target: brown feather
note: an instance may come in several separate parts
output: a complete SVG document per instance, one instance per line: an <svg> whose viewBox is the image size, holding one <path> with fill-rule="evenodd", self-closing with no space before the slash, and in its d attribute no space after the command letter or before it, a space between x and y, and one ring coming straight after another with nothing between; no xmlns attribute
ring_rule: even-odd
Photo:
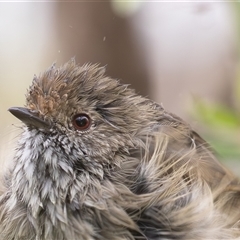
<svg viewBox="0 0 240 240"><path fill-rule="evenodd" d="M26 109L14 109L14 114L25 122L13 162L13 166L1 181L0 202L0 240L67 240L71 239L98 240L143 239L147 240L166 239L240 239L240 228L238 223L240 219L240 187L239 180L217 160L209 145L180 118L164 110L162 106L138 95L126 86L104 75L104 69L94 65L77 66L74 60L57 69L55 65L38 77L34 77L33 82L26 96ZM83 113L91 119L90 127L85 130L78 130L73 123L74 116Z"/></svg>

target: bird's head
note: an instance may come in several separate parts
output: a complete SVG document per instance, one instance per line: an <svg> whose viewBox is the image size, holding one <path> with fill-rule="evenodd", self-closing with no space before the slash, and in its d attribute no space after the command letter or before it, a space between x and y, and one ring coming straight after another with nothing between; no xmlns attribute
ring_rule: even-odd
<svg viewBox="0 0 240 240"><path fill-rule="evenodd" d="M41 136L43 146L42 153L46 150L46 146L50 146L56 153L72 162L79 163L84 169L88 163L102 165L102 166L118 164L131 148L135 148L140 141L140 137L146 129L152 128L159 117L161 107L149 100L135 94L133 90L115 80L104 75L105 68L87 64L81 67L75 64L73 59L58 69L54 65L38 77L35 76L26 96L26 108L13 107L8 110L23 122L27 126L26 131L34 133L32 138L39 138Z"/></svg>

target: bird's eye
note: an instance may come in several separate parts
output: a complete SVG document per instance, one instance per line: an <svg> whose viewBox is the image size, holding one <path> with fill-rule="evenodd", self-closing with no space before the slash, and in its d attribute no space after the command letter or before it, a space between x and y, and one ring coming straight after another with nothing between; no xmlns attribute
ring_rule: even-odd
<svg viewBox="0 0 240 240"><path fill-rule="evenodd" d="M90 127L91 123L91 121L90 117L86 114L78 114L74 116L72 120L73 125L76 129L81 131L86 130Z"/></svg>

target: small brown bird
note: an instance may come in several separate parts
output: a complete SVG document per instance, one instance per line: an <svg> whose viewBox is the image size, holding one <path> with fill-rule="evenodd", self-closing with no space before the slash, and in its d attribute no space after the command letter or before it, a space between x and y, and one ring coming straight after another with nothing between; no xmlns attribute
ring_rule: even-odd
<svg viewBox="0 0 240 240"><path fill-rule="evenodd" d="M35 76L26 96L26 107L13 107L8 110L24 123L23 132L19 140L12 167L1 180L0 201L0 240L98 240L143 239L147 240L168 239L240 239L240 187L239 180L218 162L207 143L186 123L178 117L164 110L162 106L146 98L136 95L134 91L114 80L104 75L104 69L95 65L79 66L72 60L58 69L54 65L39 77Z"/></svg>

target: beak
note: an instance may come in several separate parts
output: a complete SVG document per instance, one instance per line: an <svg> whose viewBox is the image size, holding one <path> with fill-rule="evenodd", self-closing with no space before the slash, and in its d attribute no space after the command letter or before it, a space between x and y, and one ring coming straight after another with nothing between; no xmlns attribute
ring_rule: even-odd
<svg viewBox="0 0 240 240"><path fill-rule="evenodd" d="M42 128L47 129L45 128L50 128L50 124L47 122L38 117L37 114L30 110L26 108L20 107L12 107L7 110L20 120L27 125L29 125L34 126L38 128Z"/></svg>

